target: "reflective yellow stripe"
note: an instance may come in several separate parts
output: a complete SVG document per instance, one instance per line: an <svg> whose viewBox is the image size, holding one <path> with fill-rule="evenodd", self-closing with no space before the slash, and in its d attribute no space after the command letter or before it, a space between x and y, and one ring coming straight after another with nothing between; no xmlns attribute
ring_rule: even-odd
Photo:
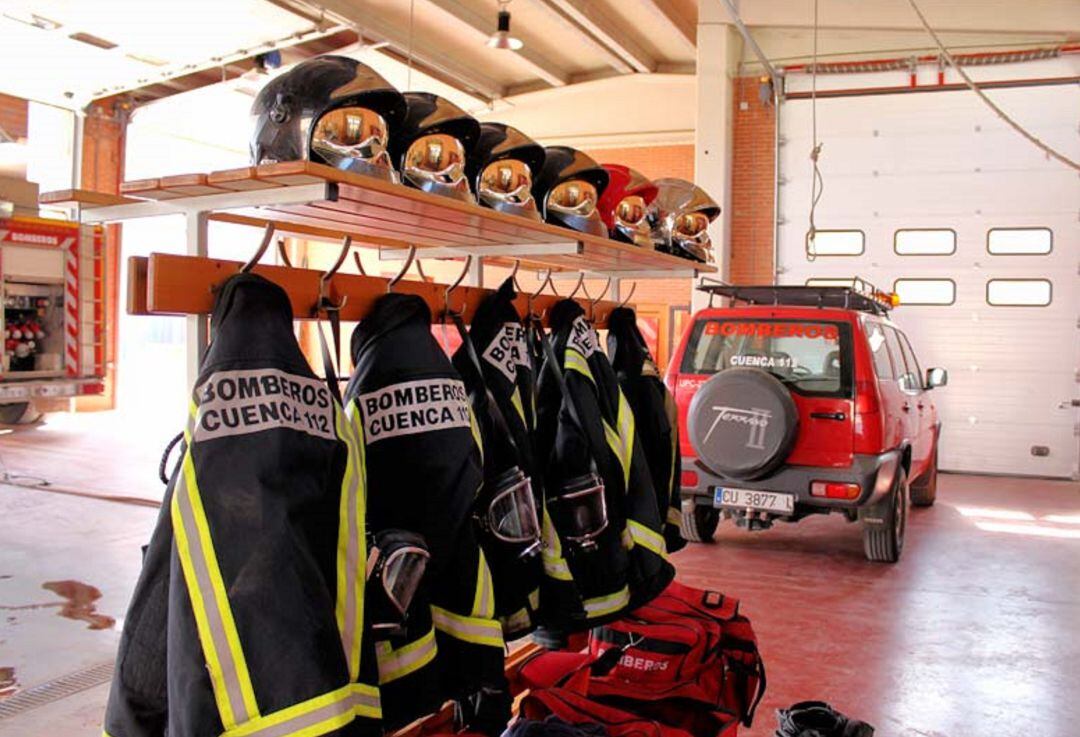
<svg viewBox="0 0 1080 737"><path fill-rule="evenodd" d="M515 634L531 626L532 622L528 609L523 608L502 619L504 635Z"/></svg>
<svg viewBox="0 0 1080 737"><path fill-rule="evenodd" d="M392 649L388 642L377 642L375 646L378 665L380 684L386 684L406 676L420 669L432 661L437 656L437 649L434 628L418 639L396 650Z"/></svg>
<svg viewBox="0 0 1080 737"><path fill-rule="evenodd" d="M618 391L618 402L617 427L614 432L609 433L610 428L605 425L605 434L623 469L626 487L629 487L630 470L632 462L635 427L633 412L621 390Z"/></svg>
<svg viewBox="0 0 1080 737"><path fill-rule="evenodd" d="M659 534L633 519L627 519L627 528L635 543L643 546L661 557L666 557L666 546L664 538Z"/></svg>
<svg viewBox="0 0 1080 737"><path fill-rule="evenodd" d="M207 518L200 497L192 454L193 446L192 435L197 412L196 404L192 401L189 408L189 423L185 433L186 446L179 483L175 487L171 507L176 544L203 651L223 726L227 729L260 716L250 677L215 552Z"/></svg>
<svg viewBox="0 0 1080 737"><path fill-rule="evenodd" d="M601 597L583 600L583 605L588 619L603 617L616 612L626 607L629 603L629 592L627 587L623 587L622 589L612 594Z"/></svg>
<svg viewBox="0 0 1080 737"><path fill-rule="evenodd" d="M497 620L475 617L469 617L456 614L440 607L431 605L432 618L436 629L456 639L476 644L502 648L504 644L501 625Z"/></svg>
<svg viewBox="0 0 1080 737"><path fill-rule="evenodd" d="M381 718L381 706L377 689L363 684L350 684L341 688L259 718L253 719L235 728L226 730L223 737L316 737L338 729L350 723L359 714L373 718Z"/></svg>
<svg viewBox="0 0 1080 737"><path fill-rule="evenodd" d="M517 412L523 424L526 423L526 416L519 388L516 386L510 398L511 403Z"/></svg>
<svg viewBox="0 0 1080 737"><path fill-rule="evenodd" d="M492 576L482 549L478 549L477 579L475 585L474 600L471 614L475 617L490 618L494 617L494 600Z"/></svg>
<svg viewBox="0 0 1080 737"><path fill-rule="evenodd" d="M528 599L529 605L534 611L539 609L540 601L540 591L539 587L530 592Z"/></svg>
<svg viewBox="0 0 1080 737"><path fill-rule="evenodd" d="M474 441L480 454L481 466L483 463L483 458L484 448L479 426L471 405L469 407L469 415L470 427Z"/></svg>
<svg viewBox="0 0 1080 737"><path fill-rule="evenodd" d="M634 547L635 543L634 539L628 528L624 528L622 532L621 539L624 548L628 550L632 549Z"/></svg>
<svg viewBox="0 0 1080 737"><path fill-rule="evenodd" d="M566 561L562 555L561 542L550 518L548 511L545 506L542 516L542 550L541 555L544 571L548 577L564 581L573 581L572 574Z"/></svg>
<svg viewBox="0 0 1080 737"><path fill-rule="evenodd" d="M564 369L576 371L586 377L591 382L595 384L595 380L592 373L585 356L575 349L567 347L564 353Z"/></svg>
<svg viewBox="0 0 1080 737"><path fill-rule="evenodd" d="M681 525L681 515L679 510L670 506L667 511L667 523L676 526Z"/></svg>
<svg viewBox="0 0 1080 737"><path fill-rule="evenodd" d="M366 529L366 480L362 425L354 403L344 410L335 403L335 424L337 433L347 447L347 464L340 494L337 560L337 597L335 612L351 682L359 676L364 610L364 591L367 560Z"/></svg>

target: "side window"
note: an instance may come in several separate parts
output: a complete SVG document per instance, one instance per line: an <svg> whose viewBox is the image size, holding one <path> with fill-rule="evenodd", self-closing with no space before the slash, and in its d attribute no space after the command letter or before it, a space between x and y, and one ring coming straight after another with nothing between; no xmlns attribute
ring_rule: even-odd
<svg viewBox="0 0 1080 737"><path fill-rule="evenodd" d="M897 331L889 326L884 328L887 340L886 343L888 351L892 359L892 363L895 368L893 376L897 380L901 379L910 372L904 357L900 344Z"/></svg>
<svg viewBox="0 0 1080 737"><path fill-rule="evenodd" d="M868 322L867 327L868 343L871 349L876 373L879 380L893 380L895 376L892 364L886 344L885 330L880 325Z"/></svg>
<svg viewBox="0 0 1080 737"><path fill-rule="evenodd" d="M919 389L923 389L922 373L916 357L905 334L898 332L905 361L908 368L908 372L914 374L911 386Z"/></svg>

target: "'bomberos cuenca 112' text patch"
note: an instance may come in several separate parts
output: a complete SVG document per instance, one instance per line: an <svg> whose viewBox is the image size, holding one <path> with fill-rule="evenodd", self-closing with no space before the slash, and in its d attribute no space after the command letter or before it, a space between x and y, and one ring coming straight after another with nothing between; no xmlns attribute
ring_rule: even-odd
<svg viewBox="0 0 1080 737"><path fill-rule="evenodd" d="M362 415L366 442L370 444L385 439L411 434L455 428L470 428L470 408L464 384L458 379L438 378L404 382L388 386L376 391L359 395L356 401Z"/></svg>
<svg viewBox="0 0 1080 737"><path fill-rule="evenodd" d="M322 380L291 374L275 368L215 372L196 389L198 407L194 441L199 442L222 437L259 432L277 428L288 428L331 440L335 437L332 399L327 385Z"/></svg>

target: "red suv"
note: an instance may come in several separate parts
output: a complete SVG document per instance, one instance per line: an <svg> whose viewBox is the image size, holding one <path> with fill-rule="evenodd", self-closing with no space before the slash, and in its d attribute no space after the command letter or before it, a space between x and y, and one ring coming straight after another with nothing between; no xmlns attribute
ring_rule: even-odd
<svg viewBox="0 0 1080 737"><path fill-rule="evenodd" d="M688 540L710 541L722 515L749 529L767 529L775 520L796 521L811 514L838 512L862 524L865 554L872 561L897 562L902 552L908 503L929 507L936 497L939 422L931 390L948 382L946 370L932 367L924 375L906 336L888 317L893 298L857 279L851 287L705 286L705 291L732 299L732 307L704 309L694 316L670 365L666 381L678 404L683 458L682 491L683 531Z"/></svg>

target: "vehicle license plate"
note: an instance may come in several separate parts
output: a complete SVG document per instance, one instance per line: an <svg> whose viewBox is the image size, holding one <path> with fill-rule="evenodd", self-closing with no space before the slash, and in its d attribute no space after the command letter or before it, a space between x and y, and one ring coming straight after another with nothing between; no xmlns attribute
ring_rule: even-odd
<svg viewBox="0 0 1080 737"><path fill-rule="evenodd" d="M723 487L715 487L714 492L714 507L748 509L789 514L794 512L794 495L785 493L752 490Z"/></svg>

